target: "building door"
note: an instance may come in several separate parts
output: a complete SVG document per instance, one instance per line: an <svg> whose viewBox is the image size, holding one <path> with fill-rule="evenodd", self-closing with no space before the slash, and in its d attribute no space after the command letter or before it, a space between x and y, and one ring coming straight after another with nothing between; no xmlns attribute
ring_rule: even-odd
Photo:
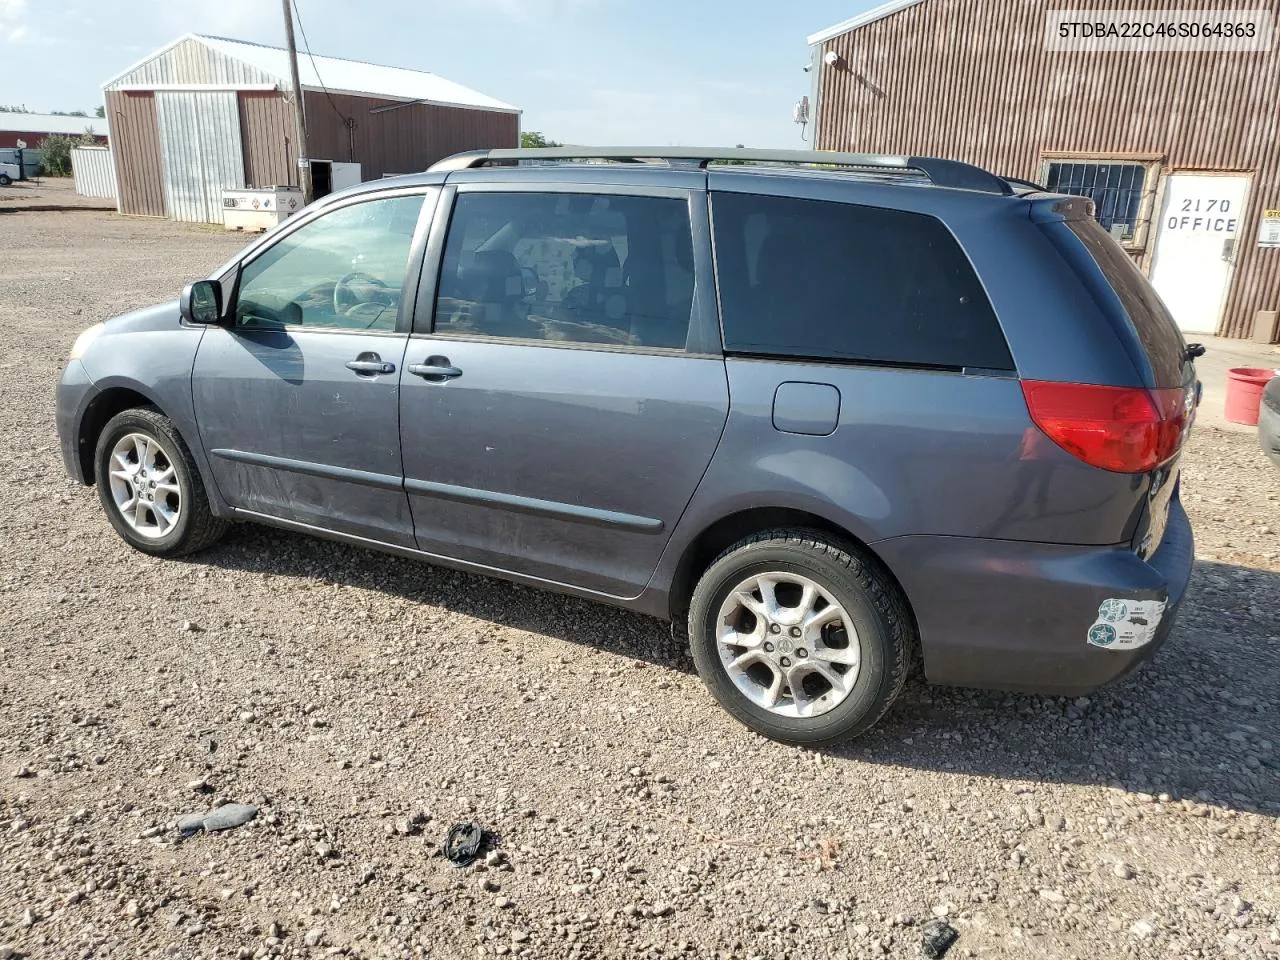
<svg viewBox="0 0 1280 960"><path fill-rule="evenodd" d="M1151 280L1183 332L1212 335L1217 331L1235 263L1249 185L1248 175L1172 174L1166 178L1163 203L1158 224Z"/></svg>
<svg viewBox="0 0 1280 960"><path fill-rule="evenodd" d="M174 220L203 223L219 223L223 221L222 193L223 189L244 189L244 167L239 110L235 91L158 91L155 96L167 213Z"/></svg>

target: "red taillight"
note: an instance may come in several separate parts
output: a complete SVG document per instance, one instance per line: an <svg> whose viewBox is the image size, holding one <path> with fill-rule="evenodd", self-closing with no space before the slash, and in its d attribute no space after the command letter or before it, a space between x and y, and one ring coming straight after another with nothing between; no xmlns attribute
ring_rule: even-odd
<svg viewBox="0 0 1280 960"><path fill-rule="evenodd" d="M1187 391L1181 388L1151 390L1083 384L1036 381L1022 381L1023 393L1032 419L1045 434L1062 448L1092 466L1123 473L1141 473L1149 471L1171 459L1181 446L1190 415Z"/></svg>

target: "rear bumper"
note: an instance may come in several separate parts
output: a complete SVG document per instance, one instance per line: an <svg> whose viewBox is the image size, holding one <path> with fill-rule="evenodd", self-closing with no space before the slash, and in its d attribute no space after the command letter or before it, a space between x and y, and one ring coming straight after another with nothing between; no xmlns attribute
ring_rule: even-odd
<svg viewBox="0 0 1280 960"><path fill-rule="evenodd" d="M1193 535L1188 517L1176 495L1170 504L1168 521L1161 545L1146 561L1122 547L1088 547L947 537L907 537L878 542L873 546L902 583L914 610L920 630L926 676L933 683L1062 695L1083 695L1125 675L1147 659L1164 643L1173 627L1190 578L1194 557ZM1166 602L1164 611L1146 643L1132 649L1110 649L1092 645L1086 640L1104 599Z"/></svg>

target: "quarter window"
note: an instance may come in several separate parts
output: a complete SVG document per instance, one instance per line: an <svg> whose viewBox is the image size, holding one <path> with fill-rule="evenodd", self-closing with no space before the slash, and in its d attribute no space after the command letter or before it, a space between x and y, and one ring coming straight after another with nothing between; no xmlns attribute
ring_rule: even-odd
<svg viewBox="0 0 1280 960"><path fill-rule="evenodd" d="M371 200L338 208L293 231L241 268L234 323L238 328L255 329L293 327L392 331L395 327L411 242L423 202L423 195L404 195Z"/></svg>
<svg viewBox="0 0 1280 960"><path fill-rule="evenodd" d="M976 274L956 240L938 219L922 214L850 204L735 193L716 193L713 198L714 239L725 348L731 352L961 369L967 367L1010 370L1013 362L998 322Z"/></svg>
<svg viewBox="0 0 1280 960"><path fill-rule="evenodd" d="M692 246L687 202L678 199L595 194L466 192L458 194L449 229L436 303L435 333L473 337L496 337L650 348L685 348L688 337L694 285Z"/></svg>

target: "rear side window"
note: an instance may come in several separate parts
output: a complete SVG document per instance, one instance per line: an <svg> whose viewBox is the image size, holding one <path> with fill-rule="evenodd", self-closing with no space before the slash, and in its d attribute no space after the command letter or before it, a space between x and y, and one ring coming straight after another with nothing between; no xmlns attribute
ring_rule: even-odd
<svg viewBox="0 0 1280 960"><path fill-rule="evenodd" d="M737 193L715 193L713 201L714 237L725 346L729 352L960 369L966 367L1008 370L1014 366L1003 334L980 282L956 240L939 220L926 215L866 206Z"/></svg>
<svg viewBox="0 0 1280 960"><path fill-rule="evenodd" d="M1087 250L1123 307L1148 357L1159 386L1177 386L1181 384L1185 349L1185 341L1171 314L1150 283L1118 243L1093 219L1066 220L1066 225Z"/></svg>
<svg viewBox="0 0 1280 960"><path fill-rule="evenodd" d="M435 332L471 337L496 337L642 348L685 349L690 327L694 288L694 271L688 202L684 199L568 193L504 193L484 191L459 193L449 228L438 289Z"/></svg>

